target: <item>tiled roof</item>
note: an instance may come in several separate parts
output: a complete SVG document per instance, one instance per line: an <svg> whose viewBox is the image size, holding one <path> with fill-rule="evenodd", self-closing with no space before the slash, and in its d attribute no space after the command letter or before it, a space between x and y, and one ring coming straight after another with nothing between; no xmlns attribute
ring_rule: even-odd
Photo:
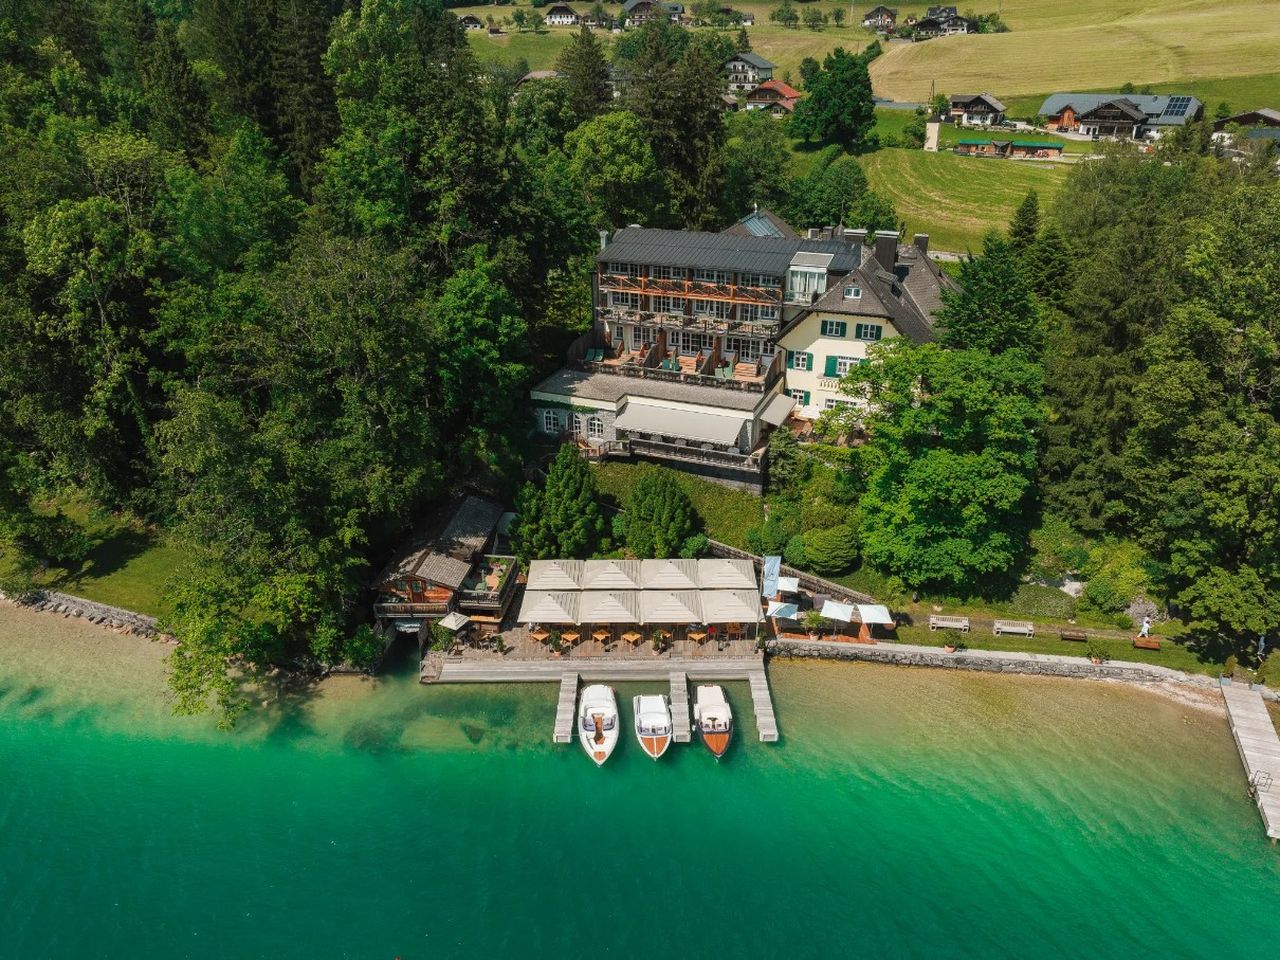
<svg viewBox="0 0 1280 960"><path fill-rule="evenodd" d="M726 64L735 60L741 60L757 68L764 69L773 69L775 65L763 57L750 51L736 53L725 62Z"/></svg>

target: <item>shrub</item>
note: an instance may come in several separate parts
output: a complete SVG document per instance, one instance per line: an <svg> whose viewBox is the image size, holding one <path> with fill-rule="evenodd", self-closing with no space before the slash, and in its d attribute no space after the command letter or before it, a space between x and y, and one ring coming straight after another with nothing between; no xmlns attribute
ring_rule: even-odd
<svg viewBox="0 0 1280 960"><path fill-rule="evenodd" d="M696 558L702 556L706 552L708 544L708 539L705 534L698 533L693 535L686 539L679 552L679 556L683 558Z"/></svg>
<svg viewBox="0 0 1280 960"><path fill-rule="evenodd" d="M1106 647L1098 640L1094 638L1090 638L1085 644L1084 655L1092 660L1097 660L1105 662L1109 658Z"/></svg>
<svg viewBox="0 0 1280 960"><path fill-rule="evenodd" d="M1231 654L1224 661L1221 673L1223 677L1233 678L1238 668L1238 661L1235 655Z"/></svg>
<svg viewBox="0 0 1280 960"><path fill-rule="evenodd" d="M785 561L789 566L802 568L807 566L807 555L804 537L797 533L786 542L783 555Z"/></svg>
<svg viewBox="0 0 1280 960"><path fill-rule="evenodd" d="M351 665L364 670L371 670L376 664L384 649L384 640L369 624L361 624L355 630L352 636L347 640L344 650L345 659Z"/></svg>
<svg viewBox="0 0 1280 960"><path fill-rule="evenodd" d="M824 498L805 499L801 507L800 516L800 528L805 531L828 529L848 522L849 508L834 503Z"/></svg>
<svg viewBox="0 0 1280 960"><path fill-rule="evenodd" d="M1280 671L1280 660L1274 651L1269 654L1262 661L1255 672L1254 682L1265 685L1269 678L1274 679L1278 676L1277 671Z"/></svg>
<svg viewBox="0 0 1280 960"><path fill-rule="evenodd" d="M1083 569L1089 560L1088 544L1084 537L1077 533L1066 520L1051 514L1043 517L1039 526L1030 532L1030 543L1032 551L1031 577L1042 580L1058 580Z"/></svg>
<svg viewBox="0 0 1280 960"><path fill-rule="evenodd" d="M845 523L827 529L814 531L805 535L804 545L806 558L810 568L821 574L833 574L842 572L851 568L857 560L858 549L857 536L853 529Z"/></svg>
<svg viewBox="0 0 1280 960"><path fill-rule="evenodd" d="M1075 598L1056 588L1032 584L1024 584L1019 586L1006 606L1010 613L1033 619L1039 618L1061 620L1068 620L1074 618L1077 605Z"/></svg>
<svg viewBox="0 0 1280 960"><path fill-rule="evenodd" d="M1122 612L1137 595L1149 593L1151 586L1151 559L1133 542L1108 540L1093 547L1083 571L1088 579L1082 598L1087 605L1101 611L1115 613Z"/></svg>
<svg viewBox="0 0 1280 960"><path fill-rule="evenodd" d="M796 535L795 524L786 516L774 512L764 524L749 528L747 532L747 541L751 552L761 555L774 555L783 553L789 540Z"/></svg>
<svg viewBox="0 0 1280 960"><path fill-rule="evenodd" d="M778 429L771 434L768 445L769 490L786 493L792 491L806 480L808 473L808 460L797 437L787 429Z"/></svg>

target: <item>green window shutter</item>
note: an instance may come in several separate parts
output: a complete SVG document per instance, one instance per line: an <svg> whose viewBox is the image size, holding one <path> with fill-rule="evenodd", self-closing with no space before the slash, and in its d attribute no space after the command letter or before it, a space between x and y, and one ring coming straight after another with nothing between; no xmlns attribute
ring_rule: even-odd
<svg viewBox="0 0 1280 960"><path fill-rule="evenodd" d="M836 336L843 339L847 334L847 322L836 322Z"/></svg>
<svg viewBox="0 0 1280 960"><path fill-rule="evenodd" d="M814 360L814 355L811 353L806 353L806 369L812 371L815 369Z"/></svg>
<svg viewBox="0 0 1280 960"><path fill-rule="evenodd" d="M795 355L793 351L788 350L786 353L786 369L794 369Z"/></svg>
<svg viewBox="0 0 1280 960"><path fill-rule="evenodd" d="M838 358L835 356L827 356L825 362L824 377L833 377L837 375L837 366Z"/></svg>
<svg viewBox="0 0 1280 960"><path fill-rule="evenodd" d="M811 396L810 391L804 391L803 398L803 405L808 406L811 400Z"/></svg>

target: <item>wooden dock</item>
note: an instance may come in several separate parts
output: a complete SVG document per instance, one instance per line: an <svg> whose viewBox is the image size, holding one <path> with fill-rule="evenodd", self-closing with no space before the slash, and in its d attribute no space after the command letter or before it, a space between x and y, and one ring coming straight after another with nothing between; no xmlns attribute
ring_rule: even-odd
<svg viewBox="0 0 1280 960"><path fill-rule="evenodd" d="M1267 835L1274 843L1280 840L1280 738L1260 694L1243 685L1229 684L1221 687L1233 736L1238 748L1249 784L1260 812Z"/></svg>
<svg viewBox="0 0 1280 960"><path fill-rule="evenodd" d="M571 742L578 683L603 682L662 681L671 683L674 719L678 683L673 679L676 674L683 676L685 738L690 740L688 684L700 681L748 681L760 742L776 742L780 737L762 654L750 657L622 659L603 657L581 658L567 662L563 660L444 660L436 683L557 682L561 684L553 738L558 742Z"/></svg>
<svg viewBox="0 0 1280 960"><path fill-rule="evenodd" d="M691 739L691 731L690 710L688 696L688 677L683 671L671 671L670 676L670 703L673 727L673 743L688 743Z"/></svg>
<svg viewBox="0 0 1280 960"><path fill-rule="evenodd" d="M578 674L574 671L567 671L562 674L553 732L553 742L558 743L570 743L573 737L579 680Z"/></svg>

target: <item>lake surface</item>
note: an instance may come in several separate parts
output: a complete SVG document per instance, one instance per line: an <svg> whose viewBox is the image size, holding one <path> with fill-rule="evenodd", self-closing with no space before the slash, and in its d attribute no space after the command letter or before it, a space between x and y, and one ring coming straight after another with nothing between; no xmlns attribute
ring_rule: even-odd
<svg viewBox="0 0 1280 960"><path fill-rule="evenodd" d="M555 686L422 688L408 671L386 681L333 680L223 734L206 718L173 718L163 700L162 647L98 632L89 626L0 606L0 957L113 958L780 957L1262 957L1280 939L1280 852L1265 842L1223 719L1144 692L1102 684L841 664L774 664L771 671L783 742L757 744L746 685L728 685L741 734L719 764L699 744L677 745L656 764L628 738L600 771L577 748L550 744ZM620 700L647 687L620 687Z"/></svg>

